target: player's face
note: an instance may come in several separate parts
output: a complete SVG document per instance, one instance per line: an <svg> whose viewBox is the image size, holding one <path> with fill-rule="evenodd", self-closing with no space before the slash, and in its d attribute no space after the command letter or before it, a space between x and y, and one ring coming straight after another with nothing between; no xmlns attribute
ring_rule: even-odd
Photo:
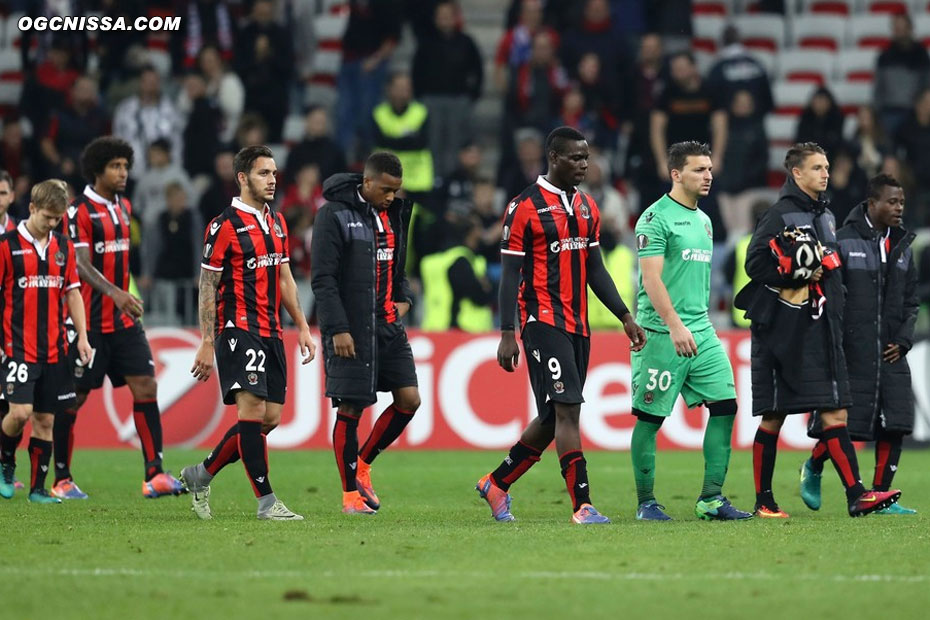
<svg viewBox="0 0 930 620"><path fill-rule="evenodd" d="M253 199L265 202L269 202L273 200L276 187L276 179L277 169L274 160L269 157L259 157L254 163L250 172L246 178L248 189L250 194Z"/></svg>
<svg viewBox="0 0 930 620"><path fill-rule="evenodd" d="M680 183L689 194L705 197L709 194L713 178L712 172L713 168L712 162L710 157L703 155L697 156L693 155L689 155L686 159L685 163L680 171L676 170L672 171L672 180Z"/></svg>
<svg viewBox="0 0 930 620"><path fill-rule="evenodd" d="M792 172L795 176L795 180L800 188L810 193L819 193L825 191L828 185L830 165L825 155L818 153L813 153L805 159L800 167L794 168Z"/></svg>
<svg viewBox="0 0 930 620"><path fill-rule="evenodd" d="M37 232L40 237L45 237L52 230L57 227L61 220L64 212L58 212L44 207L40 208L35 205L35 203L30 203L30 214L29 221L33 229Z"/></svg>
<svg viewBox="0 0 930 620"><path fill-rule="evenodd" d="M0 217L7 212L14 199L15 195L13 189L7 181L0 181Z"/></svg>
<svg viewBox="0 0 930 620"><path fill-rule="evenodd" d="M584 181L587 175L589 152L588 141L582 140L566 142L562 152L550 151L550 171L559 181L576 186Z"/></svg>
<svg viewBox="0 0 930 620"><path fill-rule="evenodd" d="M107 163L101 175L97 176L97 183L102 186L102 189L110 193L123 193L126 188L129 172L129 164L126 158L119 157L111 160Z"/></svg>
<svg viewBox="0 0 930 620"><path fill-rule="evenodd" d="M402 178L393 176L386 173L380 173L379 175L373 176L366 175L363 180L362 194L366 201L373 205L376 209L385 210L390 207L401 187L402 183Z"/></svg>
<svg viewBox="0 0 930 620"><path fill-rule="evenodd" d="M904 190L900 187L884 186L881 194L878 200L869 199L869 216L881 226L890 227L896 227L900 226L902 222L905 201Z"/></svg>

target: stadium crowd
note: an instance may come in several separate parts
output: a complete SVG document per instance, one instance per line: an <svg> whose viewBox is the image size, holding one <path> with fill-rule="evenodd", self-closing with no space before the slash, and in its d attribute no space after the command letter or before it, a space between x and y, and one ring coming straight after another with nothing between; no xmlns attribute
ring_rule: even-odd
<svg viewBox="0 0 930 620"><path fill-rule="evenodd" d="M600 205L605 258L632 245L632 228L640 212L670 188L665 158L668 144L685 140L708 142L714 151L715 189L700 205L714 223L716 308L728 309L724 257L751 231L760 208L771 204L784 175L771 170L766 118L776 107L767 68L743 45L738 28L727 26L709 63L692 53L692 0L512 0L500 14L505 32L494 47L471 36L466 10L452 0L150 0L49 0L0 2L4 64L0 77L22 81L19 100L2 102L1 178L13 190L9 213L17 219L28 215L29 187L47 177L63 178L77 194L84 188L78 155L93 138L110 133L131 143L136 155L127 192L134 206L132 271L154 322L195 324L198 267L204 224L222 211L238 193L233 167L234 152L247 145L272 144L280 168L275 206L289 222L292 264L307 309L313 309L309 284L310 239L325 180L335 173L357 169L373 149L398 152L404 165L404 188L418 204L411 227L408 274L422 282L425 258L454 251L444 269L466 256L452 286L479 305L492 306L500 268L501 216L508 202L545 171L544 136L555 127L568 124L583 132L593 149L584 188ZM844 110L827 85L816 89L803 109L792 141L821 143L833 164L829 192L838 224L865 196L867 178L882 171L900 178L908 198L904 224L912 229L930 226L930 56L915 36L908 16L894 17L887 47L877 58L874 105ZM17 32L13 21L22 14L181 15L181 32ZM331 105L318 104L314 55L321 52L313 24L331 14L346 17ZM483 98L501 102L491 133L476 109ZM920 258L922 301L930 300L930 251ZM756 12L785 12L785 1L750 2ZM303 135L291 135L286 120L303 116ZM399 46L413 38L411 58L398 58ZM422 308L414 308L414 323L427 321ZM632 283L617 284L626 299Z"/></svg>

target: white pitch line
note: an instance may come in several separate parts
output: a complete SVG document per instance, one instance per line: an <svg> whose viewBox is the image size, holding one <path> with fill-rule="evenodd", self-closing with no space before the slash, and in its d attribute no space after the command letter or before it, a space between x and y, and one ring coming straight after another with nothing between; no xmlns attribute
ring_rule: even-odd
<svg viewBox="0 0 930 620"><path fill-rule="evenodd" d="M206 578L277 579L286 578L307 579L356 577L361 578L399 579L446 578L454 579L469 578L485 578L492 575L488 572L470 571L412 570L377 570L348 572L300 570L266 570L209 572L197 570L161 570L126 568L68 568L62 569L6 566L0 566L0 574L45 577L65 576L76 577L146 577ZM903 575L881 574L843 575L774 574L762 572L690 573L661 573L586 571L523 571L510 574L516 579L582 579L606 581L665 581L669 580L686 581L790 581L827 580L839 583L930 583L930 575Z"/></svg>

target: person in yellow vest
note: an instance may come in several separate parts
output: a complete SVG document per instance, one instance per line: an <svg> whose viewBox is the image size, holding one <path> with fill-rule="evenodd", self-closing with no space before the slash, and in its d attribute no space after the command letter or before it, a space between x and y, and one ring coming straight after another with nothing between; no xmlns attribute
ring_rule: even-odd
<svg viewBox="0 0 930 620"><path fill-rule="evenodd" d="M744 316L745 311L736 308L732 301L741 289L749 283L750 279L746 273L745 266L747 250L752 237L752 232L739 239L724 263L724 273L727 283L731 285L731 319L734 327L748 329L752 322ZM765 200L758 200L752 204L751 211L754 223L753 228L763 213L769 206L769 202Z"/></svg>
<svg viewBox="0 0 930 620"><path fill-rule="evenodd" d="M393 152L401 162L404 173L404 188L411 199L418 201L417 195L432 191L434 184L434 173L432 153L429 148L428 109L422 103L413 100L413 89L410 75L405 72L397 72L391 76L386 88L386 100L375 107L373 112L374 130L374 145L377 150L385 150Z"/></svg>
<svg viewBox="0 0 930 620"><path fill-rule="evenodd" d="M637 274L637 261L634 252L622 242L618 242L611 250L606 249L602 235L602 248L606 268L615 284L622 299L635 299L635 282ZM589 324L592 330L616 329L617 323L616 318L592 292L589 286L588 295L588 312Z"/></svg>
<svg viewBox="0 0 930 620"><path fill-rule="evenodd" d="M449 235L446 250L426 256L421 260L421 273L424 293L422 330L427 331L444 331L454 328L474 334L493 330L493 315L490 305L494 298L494 290L486 275L486 259L476 253L480 245L482 230L480 222L474 214L454 216L447 228Z"/></svg>

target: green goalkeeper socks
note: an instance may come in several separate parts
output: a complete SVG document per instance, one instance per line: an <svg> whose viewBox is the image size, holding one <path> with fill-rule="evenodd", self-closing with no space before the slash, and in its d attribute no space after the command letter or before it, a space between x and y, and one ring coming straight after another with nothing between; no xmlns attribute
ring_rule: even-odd
<svg viewBox="0 0 930 620"><path fill-rule="evenodd" d="M703 440L703 451L705 463L705 472L701 498L704 499L722 494L722 488L726 477L731 451L731 438L735 415L709 417Z"/></svg>
<svg viewBox="0 0 930 620"><path fill-rule="evenodd" d="M656 438L660 425L638 419L634 427L631 442L631 454L638 501L639 505L646 501L655 500L654 493L656 446Z"/></svg>

